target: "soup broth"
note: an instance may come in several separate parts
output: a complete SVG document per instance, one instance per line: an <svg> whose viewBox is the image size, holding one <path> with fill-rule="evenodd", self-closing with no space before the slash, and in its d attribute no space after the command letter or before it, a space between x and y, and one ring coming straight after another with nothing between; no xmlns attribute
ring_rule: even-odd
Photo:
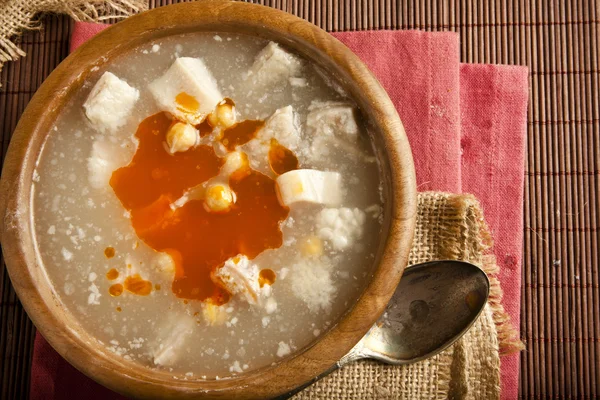
<svg viewBox="0 0 600 400"><path fill-rule="evenodd" d="M139 47L94 72L60 115L46 141L34 175L33 213L38 251L61 303L109 351L150 368L163 368L184 379L226 377L275 363L307 346L323 334L356 302L371 272L381 233L382 199L379 170L364 122L357 108L339 86L318 67L272 42L244 35L196 33L170 37Z"/></svg>

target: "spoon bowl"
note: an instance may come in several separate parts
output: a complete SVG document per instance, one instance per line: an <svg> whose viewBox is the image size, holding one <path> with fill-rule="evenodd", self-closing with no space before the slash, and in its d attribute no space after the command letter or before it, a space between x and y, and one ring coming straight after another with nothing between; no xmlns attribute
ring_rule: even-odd
<svg viewBox="0 0 600 400"><path fill-rule="evenodd" d="M479 267L466 262L449 260L428 262L412 266L406 269L401 281L383 315L359 343L343 358L341 362L365 358L371 358L392 364L408 364L428 358L444 350L462 336L472 325L483 309L489 295L489 278Z"/></svg>
<svg viewBox="0 0 600 400"><path fill-rule="evenodd" d="M490 282L485 272L475 265L467 262L451 260L422 263L407 267L384 313L364 337L353 347L351 351L325 372L279 399L287 399L325 376L351 362L362 359L376 359L389 364L400 365L414 363L433 356L447 348L464 335L477 319L487 302L489 295Z"/></svg>

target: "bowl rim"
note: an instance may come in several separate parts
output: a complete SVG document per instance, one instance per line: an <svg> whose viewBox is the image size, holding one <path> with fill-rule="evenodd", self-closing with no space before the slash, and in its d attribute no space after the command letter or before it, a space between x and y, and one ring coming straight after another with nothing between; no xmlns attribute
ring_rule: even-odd
<svg viewBox="0 0 600 400"><path fill-rule="evenodd" d="M364 64L341 42L311 23L279 10L253 4L220 0L207 0L202 2L184 3L157 8L129 18L104 30L68 56L49 76L31 99L15 130L5 159L0 186L0 236L7 269L16 292L30 318L49 343L71 364L88 376L107 387L128 396L148 398L223 398L262 399L286 393L326 371L351 349L364 335L384 310L396 287L407 262L416 220L416 181L411 151L404 129L393 104L387 94ZM232 379L192 381L176 380L163 371L157 371L120 359L86 342L86 332L68 323L69 318L51 289L39 285L49 281L36 255L33 221L30 217L33 171L49 129L64 104L96 67L105 64L122 52L156 37L199 31L221 32L233 29L273 39L293 48L314 61L325 62L343 77L351 87L353 96L370 116L384 148L383 160L388 169L385 177L387 190L386 219L388 234L380 246L379 262L360 298L338 323L312 345L275 365L248 372Z"/></svg>

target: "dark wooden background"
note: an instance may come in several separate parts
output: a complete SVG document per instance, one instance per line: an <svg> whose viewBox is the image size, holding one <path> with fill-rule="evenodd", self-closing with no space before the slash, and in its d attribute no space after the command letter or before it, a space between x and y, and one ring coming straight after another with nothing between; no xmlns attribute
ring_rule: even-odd
<svg viewBox="0 0 600 400"><path fill-rule="evenodd" d="M527 347L521 358L520 395L527 398L597 398L600 394L600 308L598 265L598 228L600 217L600 110L599 59L600 5L594 0L555 1L497 0L339 0L273 0L260 2L293 13L331 31L378 29L450 30L461 33L461 58L463 62L528 65L530 69L530 99L525 177L524 239L521 337ZM67 54L72 23L65 16L44 16L44 31L28 33L19 42L28 55L18 62L7 64L0 76L0 135L3 159L13 130L28 101L44 79ZM34 328L19 304L2 263L0 267L0 399L22 399L27 398ZM172 1L150 1L152 8Z"/></svg>

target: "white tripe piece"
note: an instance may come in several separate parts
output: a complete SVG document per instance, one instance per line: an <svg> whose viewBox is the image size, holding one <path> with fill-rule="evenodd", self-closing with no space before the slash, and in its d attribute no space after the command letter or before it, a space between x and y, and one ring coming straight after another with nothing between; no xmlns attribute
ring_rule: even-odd
<svg viewBox="0 0 600 400"><path fill-rule="evenodd" d="M356 240L360 239L363 233L366 216L364 212L357 208L352 208L342 207L340 208L326 208L320 211L316 219L316 230L319 237L329 242L335 250L343 250L354 244Z"/></svg>
<svg viewBox="0 0 600 400"><path fill-rule="evenodd" d="M139 91L110 72L105 72L94 86L84 104L85 114L92 124L95 129L101 132L113 132L117 129L125 124L132 111L133 107L139 98Z"/></svg>
<svg viewBox="0 0 600 400"><path fill-rule="evenodd" d="M359 129L356 121L354 108L351 104L344 102L329 101L325 102L319 101L313 101L309 107L309 111L306 122L306 131L307 137L312 139L308 155L311 162L316 163L327 161L330 156L331 149L338 149L342 155L358 156L364 158L369 157L363 154L357 146L358 141Z"/></svg>
<svg viewBox="0 0 600 400"><path fill-rule="evenodd" d="M322 310L329 311L336 291L331 274L331 269L330 261L324 256L319 258L305 258L299 261L290 267L289 278L291 285L292 291L296 297L304 302L312 313L316 313Z"/></svg>
<svg viewBox="0 0 600 400"><path fill-rule="evenodd" d="M306 202L333 206L340 205L342 198L342 184L341 175L337 172L322 171L306 169L299 169L284 173L276 179L280 201L283 205L288 206L298 202Z"/></svg>
<svg viewBox="0 0 600 400"><path fill-rule="evenodd" d="M182 352L185 342L192 333L196 324L194 319L186 314L182 314L178 316L170 318L167 324L163 325L159 330L157 343L152 351L153 361L155 365L166 366L171 366L175 365Z"/></svg>
<svg viewBox="0 0 600 400"><path fill-rule="evenodd" d="M182 57L176 59L169 69L161 76L148 85L150 91L159 107L163 110L173 114L176 118L194 125L201 123L215 108L223 98L215 79L202 60L198 58ZM198 110L188 110L177 103L176 98L182 92L194 98L199 104Z"/></svg>
<svg viewBox="0 0 600 400"><path fill-rule="evenodd" d="M274 177L275 175L269 166L268 155L271 144L271 139L275 139L283 146L294 152L298 149L301 140L300 133L292 106L288 105L277 110L266 120L263 128L258 131L256 137L239 148L248 155L250 166L254 169L268 176Z"/></svg>
<svg viewBox="0 0 600 400"><path fill-rule="evenodd" d="M359 129L354 115L355 111L353 106L347 102L329 101L325 102L319 101L313 101L309 107L309 112L307 116L306 125L307 133L309 137L334 136L346 139L352 142L358 139Z"/></svg>
<svg viewBox="0 0 600 400"><path fill-rule="evenodd" d="M302 67L302 63L299 58L285 51L274 42L270 42L267 46L260 51L256 57L254 62L247 74L246 79L252 83L252 89L255 90L263 88L276 88L281 91L287 84L289 78L298 76Z"/></svg>
<svg viewBox="0 0 600 400"><path fill-rule="evenodd" d="M249 261L247 256L239 255L227 260L222 267L218 268L213 274L213 279L217 279L232 295L239 295L250 304L257 304L261 299L270 295L271 291L270 285L265 285L261 288L259 282L259 269L257 265Z"/></svg>

